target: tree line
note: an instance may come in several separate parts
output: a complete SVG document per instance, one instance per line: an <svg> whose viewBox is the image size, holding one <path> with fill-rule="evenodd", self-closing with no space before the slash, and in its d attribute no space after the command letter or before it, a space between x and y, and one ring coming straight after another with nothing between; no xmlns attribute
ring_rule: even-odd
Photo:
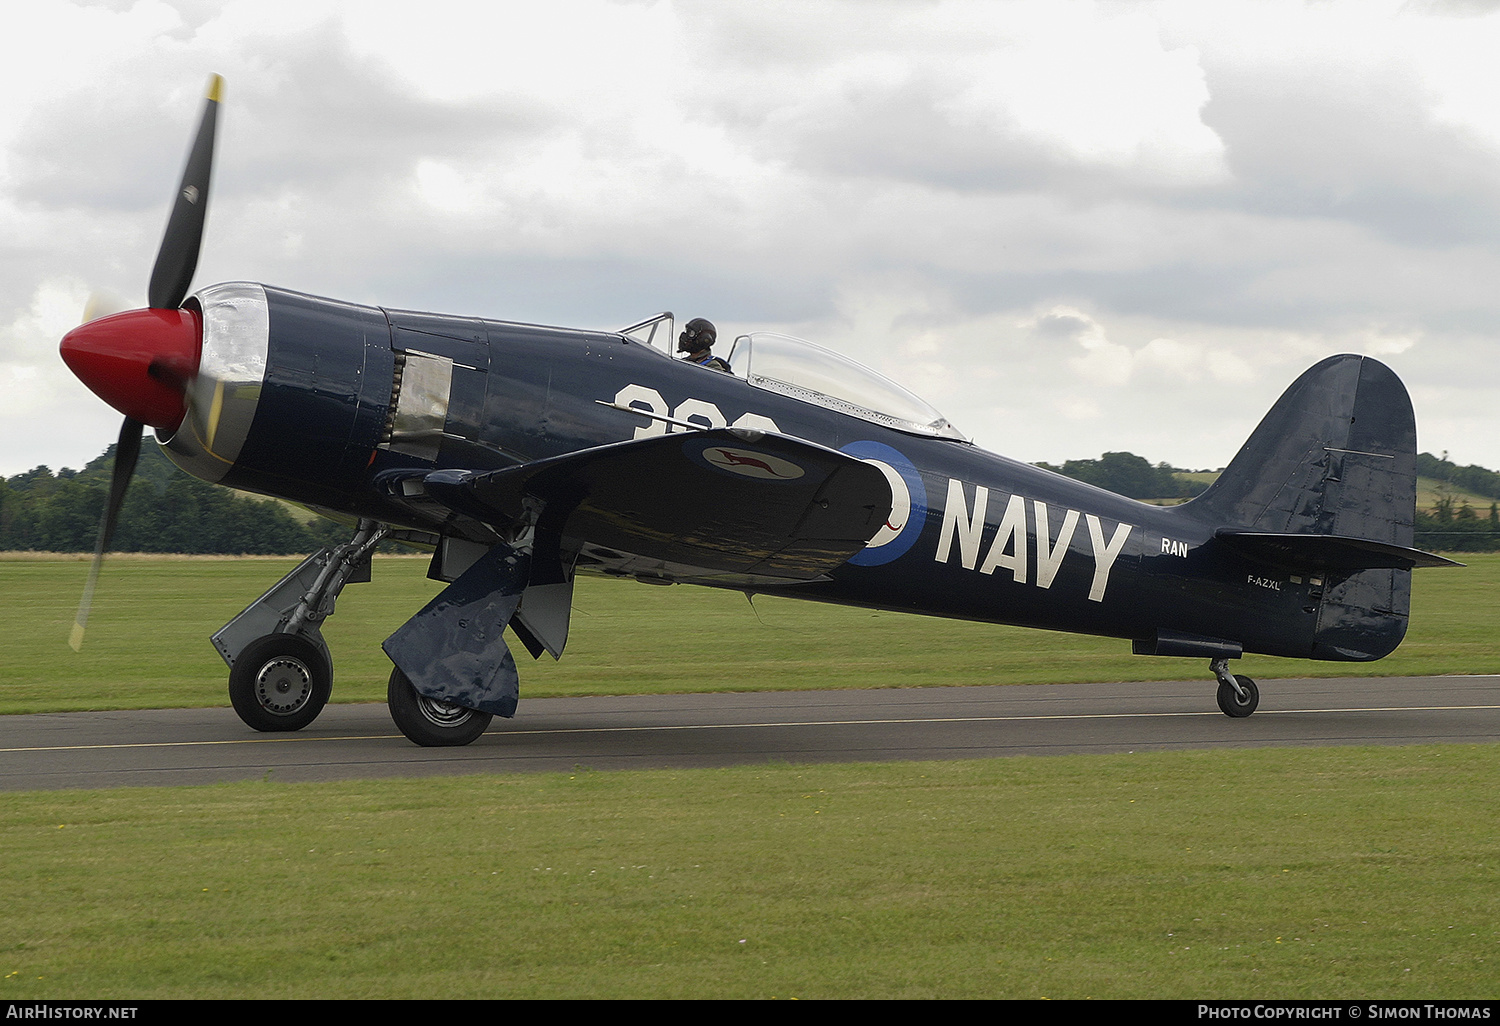
<svg viewBox="0 0 1500 1026"><path fill-rule="evenodd" d="M1429 509L1418 508L1415 518L1415 546L1428 550L1470 552L1500 550L1500 473L1475 465L1460 467L1443 456L1421 453L1417 457L1418 475L1439 482L1437 498ZM1135 499L1152 500L1189 498L1202 492L1208 484L1183 477L1190 472L1162 463L1153 465L1143 458L1127 452L1111 452L1096 460L1070 460L1058 467L1043 462L1036 465ZM1456 498L1459 492L1498 500L1476 509L1469 501Z"/></svg>
<svg viewBox="0 0 1500 1026"><path fill-rule="evenodd" d="M1460 467L1448 459L1445 451L1440 457L1426 452L1417 455L1418 475L1439 481L1436 499L1431 509L1418 509L1416 518L1417 546L1426 549L1467 552L1500 550L1500 500L1500 479L1500 473L1475 465ZM1475 509L1467 500L1459 501L1457 491L1492 499L1487 509Z"/></svg>
<svg viewBox="0 0 1500 1026"><path fill-rule="evenodd" d="M1058 467L1041 461L1035 465L1134 499L1142 500L1185 499L1199 495L1208 485L1182 476L1192 472L1173 467L1164 462L1153 465L1144 458L1128 452L1106 452L1100 459L1068 460Z"/></svg>
<svg viewBox="0 0 1500 1026"><path fill-rule="evenodd" d="M278 502L244 496L189 476L170 463L153 441L144 441L134 477L121 512L112 547L113 551L159 553L284 555L308 553L332 541L344 540L348 530L321 518L308 525L300 521ZM108 495L114 452L113 446L79 472L66 468L54 473L44 465L0 481L0 551L93 552L103 510Z"/></svg>
<svg viewBox="0 0 1500 1026"><path fill-rule="evenodd" d="M304 554L347 538L348 529L321 518L305 524L275 501L247 497L193 478L171 464L152 441L144 444L112 546L115 551L202 554ZM36 468L0 481L0 551L92 552L95 544L102 510L108 494L114 446L80 470ZM1441 551L1500 551L1500 473L1477 466L1458 467L1443 456L1421 453L1417 457L1418 474L1442 482L1434 506L1416 513L1416 546ZM1057 467L1043 462L1036 465L1135 499L1187 499L1201 493L1208 485L1184 476L1193 473L1126 452L1110 452L1097 459L1069 460ZM1494 498L1486 511L1454 497L1459 492Z"/></svg>
<svg viewBox="0 0 1500 1026"><path fill-rule="evenodd" d="M1439 497L1431 511L1418 510L1416 516L1416 547L1430 550L1472 552L1500 550L1500 503L1492 502L1486 511L1476 510L1467 501L1456 506L1452 497Z"/></svg>

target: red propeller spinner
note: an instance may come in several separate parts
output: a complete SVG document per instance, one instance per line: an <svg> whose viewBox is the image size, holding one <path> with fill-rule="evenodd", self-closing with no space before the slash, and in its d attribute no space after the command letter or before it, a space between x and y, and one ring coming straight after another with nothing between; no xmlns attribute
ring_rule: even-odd
<svg viewBox="0 0 1500 1026"><path fill-rule="evenodd" d="M194 310L180 309L143 309L124 312L79 325L64 336L59 350L70 370L104 401L128 417L169 433L179 426L186 413L186 386L198 372L201 344L201 322Z"/></svg>

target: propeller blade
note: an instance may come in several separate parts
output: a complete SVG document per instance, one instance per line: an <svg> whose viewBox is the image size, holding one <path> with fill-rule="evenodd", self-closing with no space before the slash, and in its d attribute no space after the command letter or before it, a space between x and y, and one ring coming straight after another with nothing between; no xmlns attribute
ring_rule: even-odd
<svg viewBox="0 0 1500 1026"><path fill-rule="evenodd" d="M112 292L101 290L91 292L86 303L80 323L85 323L128 310L132 308L132 304Z"/></svg>
<svg viewBox="0 0 1500 1026"><path fill-rule="evenodd" d="M105 554L111 543L128 486L136 465L141 447L143 426L141 422L128 417L123 422L116 448L109 496L102 516L96 548L83 595L71 633L69 643L75 652L81 650L94 592Z"/></svg>
<svg viewBox="0 0 1500 1026"><path fill-rule="evenodd" d="M190 153L150 280L148 299L151 308L174 309L180 306L187 294L199 255L206 216L217 115L223 82L219 75L213 75L209 83L202 119Z"/></svg>

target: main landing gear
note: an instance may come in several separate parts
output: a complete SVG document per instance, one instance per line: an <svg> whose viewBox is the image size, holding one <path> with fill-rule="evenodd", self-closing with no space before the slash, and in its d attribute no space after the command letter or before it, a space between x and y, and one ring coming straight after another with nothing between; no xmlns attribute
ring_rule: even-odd
<svg viewBox="0 0 1500 1026"><path fill-rule="evenodd" d="M493 714L429 698L417 692L405 674L398 668L393 668L388 685L388 708L394 722L404 735L415 744L425 747L453 747L466 745L477 739L488 728Z"/></svg>
<svg viewBox="0 0 1500 1026"><path fill-rule="evenodd" d="M295 731L311 723L319 714L330 696L332 683L332 663L326 648L303 636L283 633L266 635L254 640L241 651L232 666L229 681L229 693L234 710L246 724L262 732Z"/></svg>
<svg viewBox="0 0 1500 1026"><path fill-rule="evenodd" d="M352 539L340 545L326 548L309 557L212 637L213 643L230 668L229 691L234 710L249 727L262 732L297 731L314 721L330 698L333 676L332 660L319 625L333 613L336 600L344 585L370 580L370 555L388 529L372 521L362 519ZM411 741L425 747L463 746L477 739L491 723L492 714L421 696L400 669L393 669L388 688L388 708L397 727Z"/></svg>
<svg viewBox="0 0 1500 1026"><path fill-rule="evenodd" d="M370 580L370 554L388 529L371 520L362 520L349 542L319 550L218 631L211 640L230 668L229 691L234 710L249 727L262 732L295 731L307 726L318 716L330 697L333 677L332 659L318 628L332 612L338 595L346 584Z"/></svg>
<svg viewBox="0 0 1500 1026"><path fill-rule="evenodd" d="M1219 707L1227 715L1234 718L1249 717L1258 708L1259 696L1258 686L1255 681L1247 676L1229 674L1227 659L1216 659L1211 661L1210 668L1219 683L1216 696Z"/></svg>

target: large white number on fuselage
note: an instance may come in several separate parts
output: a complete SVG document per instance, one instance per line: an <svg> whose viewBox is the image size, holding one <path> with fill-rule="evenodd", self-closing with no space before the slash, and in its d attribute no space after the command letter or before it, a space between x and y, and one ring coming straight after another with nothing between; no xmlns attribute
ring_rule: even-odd
<svg viewBox="0 0 1500 1026"><path fill-rule="evenodd" d="M730 424L724 415L714 403L694 398L686 398L673 409L656 389L632 383L619 390L613 399L616 404L640 409L657 417L668 417L701 425L709 429L729 426L781 432L772 418L753 413L744 413ZM692 429L663 420L650 419L635 428L633 437L637 439Z"/></svg>

